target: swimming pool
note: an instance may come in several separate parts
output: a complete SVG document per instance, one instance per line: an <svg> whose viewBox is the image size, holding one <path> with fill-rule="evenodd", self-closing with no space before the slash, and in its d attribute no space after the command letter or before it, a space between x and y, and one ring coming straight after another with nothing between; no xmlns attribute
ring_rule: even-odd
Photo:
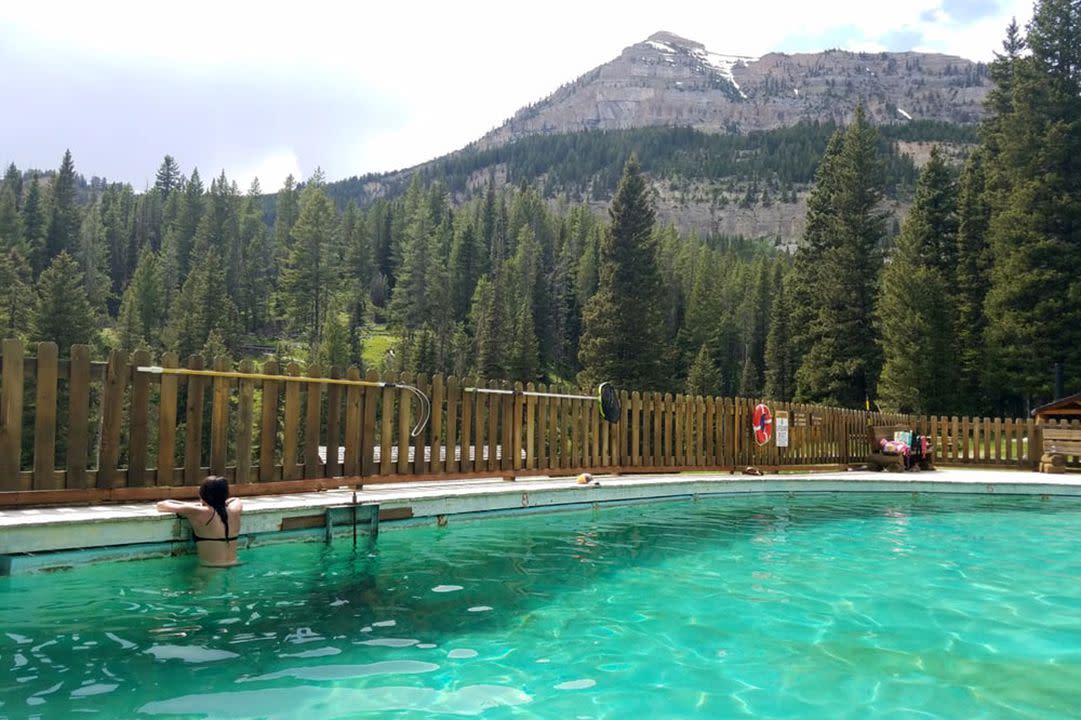
<svg viewBox="0 0 1081 720"><path fill-rule="evenodd" d="M244 551L244 565L227 571L200 569L192 557L87 566L59 574L0 577L0 718L65 717L87 712L102 717L324 718L456 716L566 718L685 717L828 718L1067 718L1081 708L1081 499L887 494L733 496L495 518L381 533L377 548L293 543Z"/></svg>

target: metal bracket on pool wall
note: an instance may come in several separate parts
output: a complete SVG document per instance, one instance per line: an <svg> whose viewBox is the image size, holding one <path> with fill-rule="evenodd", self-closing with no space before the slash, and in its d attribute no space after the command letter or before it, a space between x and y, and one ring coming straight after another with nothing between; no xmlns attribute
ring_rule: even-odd
<svg viewBox="0 0 1081 720"><path fill-rule="evenodd" d="M325 543L329 545L333 539L335 526L351 526L353 546L357 546L357 529L360 524L368 526L367 537L369 544L375 543L377 539L379 530L379 504L361 504L355 504L327 507L325 511Z"/></svg>

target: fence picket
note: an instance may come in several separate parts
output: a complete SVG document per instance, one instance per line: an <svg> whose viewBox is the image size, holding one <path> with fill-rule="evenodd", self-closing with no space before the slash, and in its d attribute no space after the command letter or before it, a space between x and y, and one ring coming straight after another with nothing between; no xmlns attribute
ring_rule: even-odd
<svg viewBox="0 0 1081 720"><path fill-rule="evenodd" d="M320 444L321 426L322 394L323 385L318 383L306 382L302 386L305 394L305 412L302 431L303 435L303 477L311 478L326 476L318 452L318 448ZM313 363L307 368L306 377L314 379L322 378L322 371L320 365ZM332 450L328 444L327 449L328 459ZM297 382L292 382L299 390L301 383ZM333 447L333 452L337 455L337 447Z"/></svg>
<svg viewBox="0 0 1081 720"><path fill-rule="evenodd" d="M70 352L69 375L69 409L66 487L72 489L82 489L88 486L87 472L89 444L90 374L90 360L89 347L85 345L73 345ZM167 409L164 393L161 402L162 414ZM175 390L173 399L175 427Z"/></svg>
<svg viewBox="0 0 1081 720"><path fill-rule="evenodd" d="M119 350L112 350L108 364L102 402L102 429L99 456L99 467L97 481L97 488L111 488L119 486L121 478L118 473L118 466L121 452L120 441L123 424L124 399L127 386L128 370L127 354Z"/></svg>
<svg viewBox="0 0 1081 720"><path fill-rule="evenodd" d="M258 478L260 482L270 482L276 479L276 451L278 432L279 382L274 380L262 380L261 385L261 410L259 458L259 473ZM276 375L280 372L277 362L271 360L264 363L262 373L269 375Z"/></svg>
<svg viewBox="0 0 1081 720"><path fill-rule="evenodd" d="M37 344L36 392L34 436L33 478L32 485L34 489L59 489L63 487L63 478L54 476L55 462L57 415L58 367L58 348L54 342L43 342Z"/></svg>
<svg viewBox="0 0 1081 720"><path fill-rule="evenodd" d="M148 426L150 383L150 374L143 372L138 372L135 367L151 365L150 353L145 350L138 350L132 356L132 382L129 434L129 442L127 487L141 487L147 484L146 470L148 443Z"/></svg>
<svg viewBox="0 0 1081 720"><path fill-rule="evenodd" d="M448 378L447 385L446 412L446 472L460 472L460 462L456 455L459 443L458 434L458 428L462 427L458 421L458 414L462 401L462 396L458 378L452 375Z"/></svg>
<svg viewBox="0 0 1081 720"><path fill-rule="evenodd" d="M440 373L432 377L431 389L430 450L430 471L436 473L445 472L445 462L443 458L444 449L443 438L443 424L445 397L444 378Z"/></svg>
<svg viewBox="0 0 1081 720"><path fill-rule="evenodd" d="M227 458L230 399L230 382L226 377L214 376L212 382L212 393L210 447L210 474L215 475L225 475ZM213 361L213 370L217 372L228 372L231 368L231 364L226 357L216 357Z"/></svg>
<svg viewBox="0 0 1081 720"><path fill-rule="evenodd" d="M361 402L362 406L362 417L361 434L359 447L360 459L360 466L359 471L362 476L370 476L376 474L374 455L376 444L376 420L379 404L385 391L369 386L363 389ZM370 370L366 373L365 380L369 382L377 382L380 378L374 370Z"/></svg>
<svg viewBox="0 0 1081 720"><path fill-rule="evenodd" d="M235 441L236 453L236 464L235 481L239 484L246 484L252 482L252 447L255 380L247 379L240 379L238 387L238 399L237 422ZM252 373L254 368L253 363L250 359L244 359L239 366L239 371L245 373Z"/></svg>
<svg viewBox="0 0 1081 720"><path fill-rule="evenodd" d="M326 402L326 456L324 468L324 477L339 477L343 475L343 464L340 460L339 450L342 446L341 429L341 408L343 391L343 385L332 383L327 385ZM328 374L331 379L342 379L341 367L335 365L330 368Z"/></svg>
<svg viewBox="0 0 1081 720"><path fill-rule="evenodd" d="M301 475L301 467L298 463L299 437L299 432L301 420L301 383L296 381L282 381L284 388L284 410L282 456L282 480L298 480ZM300 376L300 369L297 363L293 362L287 366L286 374L295 377Z"/></svg>

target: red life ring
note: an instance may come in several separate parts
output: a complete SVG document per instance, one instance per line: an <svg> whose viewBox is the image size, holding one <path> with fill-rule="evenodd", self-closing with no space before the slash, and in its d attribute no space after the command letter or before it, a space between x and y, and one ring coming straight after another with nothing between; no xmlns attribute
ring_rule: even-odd
<svg viewBox="0 0 1081 720"><path fill-rule="evenodd" d="M765 445L771 439L773 428L772 415L770 409L764 404L759 403L755 408L753 415L753 427L756 443L759 445Z"/></svg>

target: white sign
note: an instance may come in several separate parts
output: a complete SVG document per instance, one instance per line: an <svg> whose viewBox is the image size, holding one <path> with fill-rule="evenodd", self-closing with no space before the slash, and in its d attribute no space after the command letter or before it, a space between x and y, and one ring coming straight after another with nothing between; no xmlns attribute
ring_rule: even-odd
<svg viewBox="0 0 1081 720"><path fill-rule="evenodd" d="M777 412L775 419L775 435L777 447L787 447L789 444L789 423L788 412Z"/></svg>

